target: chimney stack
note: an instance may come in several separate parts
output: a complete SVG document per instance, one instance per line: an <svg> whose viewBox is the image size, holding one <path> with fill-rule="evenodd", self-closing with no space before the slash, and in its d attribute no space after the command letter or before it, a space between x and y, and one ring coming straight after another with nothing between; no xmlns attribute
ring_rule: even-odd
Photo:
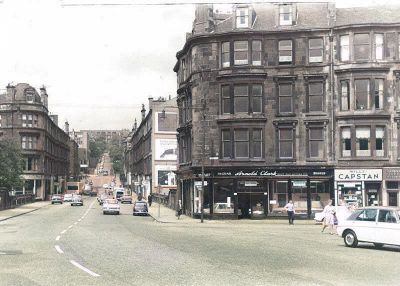
<svg viewBox="0 0 400 286"><path fill-rule="evenodd" d="M40 89L40 94L43 105L47 108L48 108L48 96L45 86L42 86Z"/></svg>
<svg viewBox="0 0 400 286"><path fill-rule="evenodd" d="M146 111L145 106L146 105L142 104L142 108L141 112L142 116L142 121L146 120L145 119L145 115Z"/></svg>
<svg viewBox="0 0 400 286"><path fill-rule="evenodd" d="M65 128L64 128L66 133L69 134L69 124L67 120L65 123Z"/></svg>

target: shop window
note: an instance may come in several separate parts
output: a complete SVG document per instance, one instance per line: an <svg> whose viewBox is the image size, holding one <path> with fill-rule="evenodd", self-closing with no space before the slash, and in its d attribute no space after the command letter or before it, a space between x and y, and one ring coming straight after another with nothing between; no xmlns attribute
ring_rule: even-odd
<svg viewBox="0 0 400 286"><path fill-rule="evenodd" d="M214 186L214 196L213 209L213 213L234 213L234 193L233 180L225 179L226 180L221 180L217 182Z"/></svg>
<svg viewBox="0 0 400 286"><path fill-rule="evenodd" d="M249 156L249 134L248 130L242 129L237 129L235 130L234 131L234 142L235 158L248 158Z"/></svg>
<svg viewBox="0 0 400 286"><path fill-rule="evenodd" d="M278 207L283 207L286 205L287 201L288 186L288 182L286 181L277 181L276 184L276 191L277 195L276 200L277 198Z"/></svg>
<svg viewBox="0 0 400 286"><path fill-rule="evenodd" d="M357 60L368 60L370 57L370 41L369 34L355 34L354 37L354 59Z"/></svg>
<svg viewBox="0 0 400 286"><path fill-rule="evenodd" d="M279 7L279 24L282 26L287 25L291 25L293 24L292 13L292 5L290 4L281 4Z"/></svg>
<svg viewBox="0 0 400 286"><path fill-rule="evenodd" d="M246 85L235 85L234 88L234 112L237 113L248 113L249 111L249 101L248 86Z"/></svg>
<svg viewBox="0 0 400 286"><path fill-rule="evenodd" d="M262 85L260 84L255 84L251 86L252 110L252 112L255 113L261 113L262 111Z"/></svg>
<svg viewBox="0 0 400 286"><path fill-rule="evenodd" d="M228 42L223 42L221 48L221 58L222 66L223 68L228 67L230 67L230 43Z"/></svg>
<svg viewBox="0 0 400 286"><path fill-rule="evenodd" d="M399 182L397 181L386 181L386 188L389 189L395 190L399 189Z"/></svg>
<svg viewBox="0 0 400 286"><path fill-rule="evenodd" d="M308 142L309 148L308 146L309 153L308 151L309 158L322 159L324 158L324 151L325 147L323 133L324 135L323 128L324 127L310 127L308 131Z"/></svg>
<svg viewBox="0 0 400 286"><path fill-rule="evenodd" d="M249 8L247 7L236 8L236 28L248 28L249 26Z"/></svg>
<svg viewBox="0 0 400 286"><path fill-rule="evenodd" d="M235 41L234 44L234 64L237 65L244 65L248 64L248 41Z"/></svg>
<svg viewBox="0 0 400 286"><path fill-rule="evenodd" d="M293 147L294 143L293 138L293 129L291 128L279 128L278 132L279 148L279 158L282 159L292 159L293 157Z"/></svg>
<svg viewBox="0 0 400 286"><path fill-rule="evenodd" d="M374 97L374 101L375 109L382 109L383 107L384 89L384 80L382 79L375 79L375 84Z"/></svg>
<svg viewBox="0 0 400 286"><path fill-rule="evenodd" d="M351 155L351 131L349 127L346 127L341 129L342 147L342 157L350 157Z"/></svg>
<svg viewBox="0 0 400 286"><path fill-rule="evenodd" d="M323 39L321 38L316 38L314 39L309 39L309 63L318 63L323 61Z"/></svg>
<svg viewBox="0 0 400 286"><path fill-rule="evenodd" d="M263 143L262 137L263 139L262 133L262 129L253 129L252 132L252 146L253 158L262 158L262 141Z"/></svg>
<svg viewBox="0 0 400 286"><path fill-rule="evenodd" d="M350 97L349 86L349 82L347 81L342 81L340 82L341 88L340 90L341 94L341 109L342 111L346 111L350 109Z"/></svg>
<svg viewBox="0 0 400 286"><path fill-rule="evenodd" d="M290 83L280 83L278 87L279 97L279 113L289 113L293 112L292 105L292 84Z"/></svg>
<svg viewBox="0 0 400 286"><path fill-rule="evenodd" d="M292 40L283 40L279 41L279 64L291 64L292 62Z"/></svg>
<svg viewBox="0 0 400 286"><path fill-rule="evenodd" d="M230 90L229 86L226 85L221 87L221 97L222 105L221 103L222 110L222 114L230 114L231 112L231 103Z"/></svg>
<svg viewBox="0 0 400 286"><path fill-rule="evenodd" d="M231 158L232 153L231 140L231 134L229 129L225 130L222 130L222 158Z"/></svg>
<svg viewBox="0 0 400 286"><path fill-rule="evenodd" d="M378 60L383 60L384 53L383 42L383 34L375 34L375 59Z"/></svg>
<svg viewBox="0 0 400 286"><path fill-rule="evenodd" d="M323 82L310 82L308 86L308 110L311 112L319 111L323 111L324 91L324 86Z"/></svg>
<svg viewBox="0 0 400 286"><path fill-rule="evenodd" d="M261 65L261 61L262 47L261 41L257 40L253 41L252 42L252 65Z"/></svg>
<svg viewBox="0 0 400 286"><path fill-rule="evenodd" d="M370 87L369 85L370 83L368 79L361 79L357 80L354 80L355 87L356 107L357 110L362 110L369 109L369 99Z"/></svg>
<svg viewBox="0 0 400 286"><path fill-rule="evenodd" d="M370 143L370 127L356 127L356 156L371 156Z"/></svg>
<svg viewBox="0 0 400 286"><path fill-rule="evenodd" d="M376 150L376 154L374 154L378 157L383 157L384 155L384 137L385 131L384 127L376 127L375 134L376 132L375 137L376 142L375 144Z"/></svg>
<svg viewBox="0 0 400 286"><path fill-rule="evenodd" d="M344 36L340 36L340 57L341 61L349 61L349 35L342 35Z"/></svg>
<svg viewBox="0 0 400 286"><path fill-rule="evenodd" d="M388 206L393 206L397 207L398 205L398 192L388 192ZM400 216L400 213L399 214Z"/></svg>

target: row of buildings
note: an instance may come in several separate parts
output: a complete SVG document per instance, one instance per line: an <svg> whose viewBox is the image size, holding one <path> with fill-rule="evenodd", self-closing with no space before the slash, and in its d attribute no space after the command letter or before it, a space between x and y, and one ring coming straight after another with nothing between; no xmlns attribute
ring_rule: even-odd
<svg viewBox="0 0 400 286"><path fill-rule="evenodd" d="M298 213L310 217L315 212L321 210L328 199L332 198L338 203L354 204L358 206L381 205L399 206L400 202L400 92L400 7L337 8L333 2L319 3L271 3L234 5L231 11L223 12L215 10L212 5L197 5L192 32L188 33L183 47L177 54L177 60L174 70L177 75L177 94L176 103L178 108L176 133L178 158L175 166L167 167L176 174L176 193L174 207L181 199L183 211L192 216L203 214L216 218L256 217L270 215L282 215L284 206L288 200L294 200ZM157 165L162 165L153 156L159 150L155 138L166 135L153 128L166 109L162 107L162 112L150 112L128 138L128 163L130 174L138 174L135 165L145 170L132 184L140 187L145 180L149 192L158 192L155 174Z"/></svg>

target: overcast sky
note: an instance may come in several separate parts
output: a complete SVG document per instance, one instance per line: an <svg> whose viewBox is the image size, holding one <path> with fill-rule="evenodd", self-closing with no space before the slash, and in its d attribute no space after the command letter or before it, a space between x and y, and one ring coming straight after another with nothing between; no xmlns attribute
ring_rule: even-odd
<svg viewBox="0 0 400 286"><path fill-rule="evenodd" d="M143 102L147 105L149 96L156 98L161 96L176 95L176 76L173 70L176 60L176 52L182 48L185 42L185 33L191 31L194 17L194 5L74 5L79 4L120 3L166 3L166 1L126 0L0 0L0 89L4 89L8 83L26 82L35 87L46 86L49 96L49 109L51 113L59 115L59 123L62 127L66 119L74 130L89 129L115 129L132 128L134 117L140 119L140 107ZM356 1L342 0L337 2L337 6L358 6L370 4L383 4L397 1ZM167 2L185 2L175 0Z"/></svg>

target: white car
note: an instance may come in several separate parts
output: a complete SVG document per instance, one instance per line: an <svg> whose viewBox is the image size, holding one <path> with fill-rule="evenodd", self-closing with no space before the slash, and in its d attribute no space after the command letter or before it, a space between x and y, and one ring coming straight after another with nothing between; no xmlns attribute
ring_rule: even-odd
<svg viewBox="0 0 400 286"><path fill-rule="evenodd" d="M342 222L346 220L352 213L350 206L336 206L338 207L333 206L333 208L336 212L336 217L337 215L338 222ZM325 213L323 212L317 212L319 213L315 213L315 215L314 220L317 222L321 222L323 221L325 217Z"/></svg>
<svg viewBox="0 0 400 286"><path fill-rule="evenodd" d="M115 214L119 215L120 213L120 205L119 205L117 200L115 199L106 199L103 203L102 207L103 213L103 214L107 214L112 213L110 214Z"/></svg>
<svg viewBox="0 0 400 286"><path fill-rule="evenodd" d="M352 213L348 219L342 222L339 222L337 229L338 235L344 238L345 245L349 247L356 247L359 242L366 242L373 243L378 248L382 247L384 244L400 246L400 208L394 207L367 207L358 209Z"/></svg>
<svg viewBox="0 0 400 286"><path fill-rule="evenodd" d="M63 201L66 202L71 202L73 199L73 194L65 194L63 198Z"/></svg>

